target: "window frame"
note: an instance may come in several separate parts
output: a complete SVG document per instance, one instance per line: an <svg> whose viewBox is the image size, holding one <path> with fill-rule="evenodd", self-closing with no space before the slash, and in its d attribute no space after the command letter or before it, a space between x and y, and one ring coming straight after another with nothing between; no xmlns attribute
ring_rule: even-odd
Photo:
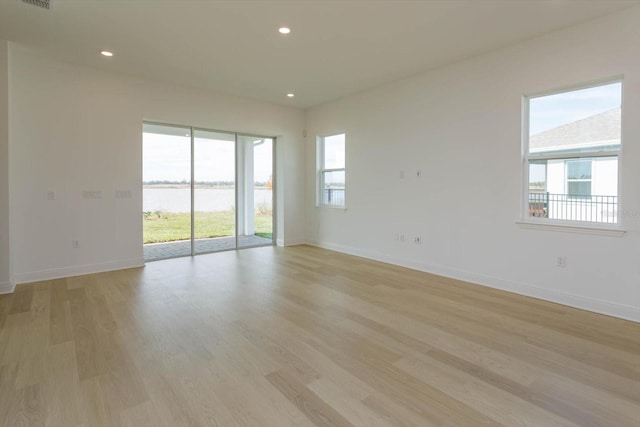
<svg viewBox="0 0 640 427"><path fill-rule="evenodd" d="M622 236L625 232L622 227L623 216L619 213L623 212L621 194L622 184L621 179L622 173L621 168L624 143L624 80L622 74L611 78L596 80L582 84L566 86L547 91L529 94L522 96L521 159L522 174L520 219L516 222L523 228L529 228L617 236ZM604 86L619 83L621 87L621 115L620 144L616 150L608 150L577 152L564 152L532 155L529 151L530 109L530 100L537 98ZM568 161L586 158L595 159L601 157L616 157L618 162L617 175L617 215L615 223L610 223L537 217L529 215L529 165L531 160L564 160L566 165ZM565 182L568 188L567 172L565 169Z"/></svg>
<svg viewBox="0 0 640 427"><path fill-rule="evenodd" d="M342 131L318 135L316 138L316 143L317 163L316 167L317 171L316 178L316 207L340 210L346 210L346 194L347 182L346 165L347 161L346 150L346 132ZM331 172L343 172L345 179L344 202L340 205L323 204L323 175ZM344 155L345 159L343 168L325 168L325 140L328 138L340 135L344 135Z"/></svg>

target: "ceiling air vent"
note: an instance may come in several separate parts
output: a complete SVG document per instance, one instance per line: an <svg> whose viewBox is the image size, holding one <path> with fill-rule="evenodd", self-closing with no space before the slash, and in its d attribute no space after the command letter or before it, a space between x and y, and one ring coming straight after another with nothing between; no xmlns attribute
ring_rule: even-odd
<svg viewBox="0 0 640 427"><path fill-rule="evenodd" d="M46 9L50 9L50 0L21 0L25 3L26 3L42 8Z"/></svg>

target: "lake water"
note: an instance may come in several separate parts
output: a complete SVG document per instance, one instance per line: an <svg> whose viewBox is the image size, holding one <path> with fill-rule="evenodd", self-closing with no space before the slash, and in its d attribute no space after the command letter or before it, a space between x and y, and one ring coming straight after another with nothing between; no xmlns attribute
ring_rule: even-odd
<svg viewBox="0 0 640 427"><path fill-rule="evenodd" d="M143 188L143 211L149 211L153 212L158 210L173 213L190 211L190 188ZM231 210L235 203L235 189L206 189L197 188L195 191L195 211L208 211ZM256 207L263 205L272 208L272 190L262 189L256 189L254 192L254 202Z"/></svg>

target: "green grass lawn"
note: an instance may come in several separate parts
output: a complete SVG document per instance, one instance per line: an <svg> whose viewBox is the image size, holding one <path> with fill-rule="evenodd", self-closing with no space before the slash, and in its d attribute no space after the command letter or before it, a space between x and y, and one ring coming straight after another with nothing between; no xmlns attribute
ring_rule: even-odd
<svg viewBox="0 0 640 427"><path fill-rule="evenodd" d="M152 213L143 219L143 235L145 244L167 242L190 239L190 213ZM230 211L223 212L195 212L195 239L232 236L234 232L234 212ZM272 238L272 216L255 215L255 235L267 238Z"/></svg>

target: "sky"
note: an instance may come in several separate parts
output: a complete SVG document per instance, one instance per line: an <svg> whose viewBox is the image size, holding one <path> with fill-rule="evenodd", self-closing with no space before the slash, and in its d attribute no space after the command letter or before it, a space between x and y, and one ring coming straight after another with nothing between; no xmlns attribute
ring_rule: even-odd
<svg viewBox="0 0 640 427"><path fill-rule="evenodd" d="M345 168L345 134L338 134L324 137L324 169L334 169Z"/></svg>
<svg viewBox="0 0 640 427"><path fill-rule="evenodd" d="M622 101L621 88L622 83L618 82L611 84L551 95L531 98L529 107L530 113L530 135L534 135L543 131L550 129L600 113L607 111L620 106Z"/></svg>
<svg viewBox="0 0 640 427"><path fill-rule="evenodd" d="M152 133L143 133L143 181L165 180L170 181L190 181L190 137L182 136L163 135ZM230 181L235 181L235 141L198 138L194 139L195 163L195 182ZM254 147L254 181L261 182L266 182L272 174L272 140L267 138L263 144Z"/></svg>

